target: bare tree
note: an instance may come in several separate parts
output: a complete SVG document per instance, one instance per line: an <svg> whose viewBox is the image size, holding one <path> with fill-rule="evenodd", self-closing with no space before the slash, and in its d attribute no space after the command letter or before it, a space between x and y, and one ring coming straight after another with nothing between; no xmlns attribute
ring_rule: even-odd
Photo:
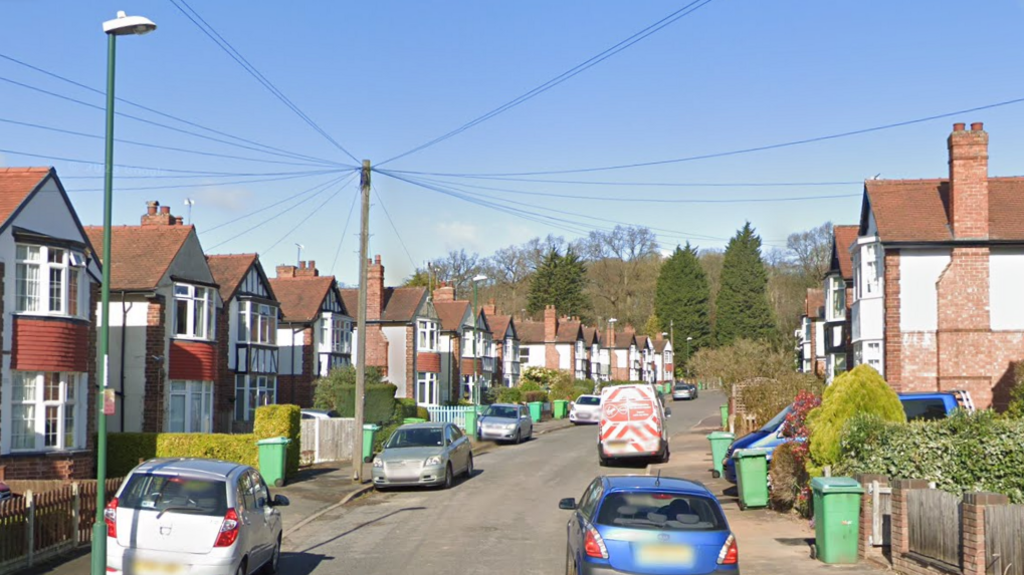
<svg viewBox="0 0 1024 575"><path fill-rule="evenodd" d="M833 233L833 225L830 221L809 230L790 234L787 240L787 248L791 252L796 264L800 266L807 287L817 286L829 269L831 261L831 252Z"/></svg>
<svg viewBox="0 0 1024 575"><path fill-rule="evenodd" d="M648 228L640 226L616 226L611 232L593 231L578 245L581 252L590 262L588 269L595 315L602 317L616 317L622 324L630 323L639 328L652 315L654 294L661 259L657 249L657 236Z"/></svg>
<svg viewBox="0 0 1024 575"><path fill-rule="evenodd" d="M444 257L433 260L428 265L430 273L437 281L444 282L455 287L457 297L463 297L468 294L472 287L471 279L481 272L480 257L475 253L469 254L463 249L458 250L452 250Z"/></svg>

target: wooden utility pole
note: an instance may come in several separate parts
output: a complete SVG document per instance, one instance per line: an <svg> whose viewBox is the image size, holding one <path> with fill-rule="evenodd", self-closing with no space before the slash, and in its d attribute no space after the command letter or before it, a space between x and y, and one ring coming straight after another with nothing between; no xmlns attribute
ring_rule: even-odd
<svg viewBox="0 0 1024 575"><path fill-rule="evenodd" d="M368 262L369 218L371 179L371 160L363 160L361 175L361 215L359 285L357 319L357 360L355 402L355 432L353 438L353 458L356 481L363 482L363 459L362 455L366 361L367 330L366 325L368 290Z"/></svg>

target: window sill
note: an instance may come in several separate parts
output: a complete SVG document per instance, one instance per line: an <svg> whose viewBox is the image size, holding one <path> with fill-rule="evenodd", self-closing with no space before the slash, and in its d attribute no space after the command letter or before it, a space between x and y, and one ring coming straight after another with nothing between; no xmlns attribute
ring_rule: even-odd
<svg viewBox="0 0 1024 575"><path fill-rule="evenodd" d="M171 338L173 340L187 342L212 343L216 343L216 339L209 339L193 337L178 335L172 335Z"/></svg>
<svg viewBox="0 0 1024 575"><path fill-rule="evenodd" d="M12 315L17 318L26 318L46 320L59 320L77 322L85 324L91 323L89 319L79 316L75 316L52 313L34 312L16 312Z"/></svg>
<svg viewBox="0 0 1024 575"><path fill-rule="evenodd" d="M81 454L92 454L91 450L83 448L72 448L70 449L55 449L33 450L13 450L2 455L6 458L33 457L63 457Z"/></svg>

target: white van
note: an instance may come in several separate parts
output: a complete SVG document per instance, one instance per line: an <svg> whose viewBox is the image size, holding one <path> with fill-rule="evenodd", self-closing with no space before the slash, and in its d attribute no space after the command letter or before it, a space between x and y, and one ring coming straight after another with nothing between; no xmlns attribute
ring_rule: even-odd
<svg viewBox="0 0 1024 575"><path fill-rule="evenodd" d="M600 432L598 436L598 448L599 462L603 466L613 459L654 458L662 462L667 461L670 455L664 408L653 386L645 384L611 386L602 390L601 405Z"/></svg>

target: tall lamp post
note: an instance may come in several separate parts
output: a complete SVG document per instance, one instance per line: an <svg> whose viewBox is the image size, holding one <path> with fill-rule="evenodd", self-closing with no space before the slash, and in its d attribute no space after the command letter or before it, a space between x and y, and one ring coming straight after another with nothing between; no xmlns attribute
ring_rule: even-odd
<svg viewBox="0 0 1024 575"><path fill-rule="evenodd" d="M690 354L690 343L693 338L689 335L686 339L686 369L687 377L691 376L690 375L690 368L689 364Z"/></svg>
<svg viewBox="0 0 1024 575"><path fill-rule="evenodd" d="M107 532L105 523L107 431L105 407L108 384L109 318L111 259L112 193L115 68L117 36L142 35L156 30L156 25L149 19L139 16L127 16L123 11L117 13L117 18L103 23L102 27L108 38L106 122L104 178L104 212L101 298L101 320L99 338L99 354L101 358L98 377L99 391L97 401L97 480L96 513L92 536L91 575L106 575L106 542Z"/></svg>
<svg viewBox="0 0 1024 575"><path fill-rule="evenodd" d="M611 381L613 376L613 367L615 360L615 343L614 326L617 321L617 319L613 317L608 319L608 324L611 340L608 344L609 355L608 372L608 381ZM627 354L627 368L629 361L627 352Z"/></svg>
<svg viewBox="0 0 1024 575"><path fill-rule="evenodd" d="M488 279L487 276L480 274L472 278L474 294L473 305L474 314L473 341L474 363L474 382L472 390L474 406L479 405L481 387L479 366L480 360L478 350L478 342L479 336L477 324L479 316L478 299L478 287L479 283Z"/></svg>

